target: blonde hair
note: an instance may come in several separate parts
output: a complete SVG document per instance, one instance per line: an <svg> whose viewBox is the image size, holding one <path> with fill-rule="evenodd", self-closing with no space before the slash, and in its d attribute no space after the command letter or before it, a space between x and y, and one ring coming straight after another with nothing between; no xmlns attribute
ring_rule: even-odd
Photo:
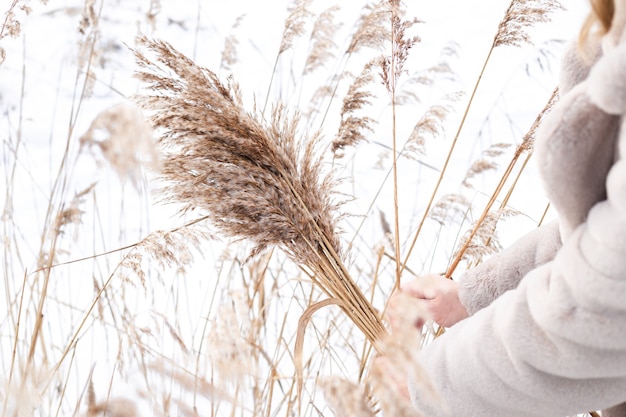
<svg viewBox="0 0 626 417"><path fill-rule="evenodd" d="M582 48L592 34L592 30L596 28L599 25L598 31L594 34L601 36L605 34L610 30L615 8L614 0L590 0L591 7L591 11L583 25L579 37L579 44Z"/></svg>

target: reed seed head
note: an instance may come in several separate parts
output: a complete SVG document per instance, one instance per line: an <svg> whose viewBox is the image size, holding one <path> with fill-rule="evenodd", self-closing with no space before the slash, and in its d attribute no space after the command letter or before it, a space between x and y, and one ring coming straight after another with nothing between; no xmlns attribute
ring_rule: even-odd
<svg viewBox="0 0 626 417"><path fill-rule="evenodd" d="M520 46L526 43L532 43L527 29L539 23L549 22L551 18L550 15L555 11L564 9L563 5L557 0L512 0L508 7L504 17L501 21L499 25L498 31L494 39L494 47L503 46Z"/></svg>

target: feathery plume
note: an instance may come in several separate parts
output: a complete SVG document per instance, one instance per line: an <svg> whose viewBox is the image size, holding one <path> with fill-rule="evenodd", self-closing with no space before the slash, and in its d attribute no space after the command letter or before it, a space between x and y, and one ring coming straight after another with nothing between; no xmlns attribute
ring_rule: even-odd
<svg viewBox="0 0 626 417"><path fill-rule="evenodd" d="M537 130L543 121L545 117L552 109L559 99L559 91L557 86L553 91L548 101L545 106L542 110L537 116L531 127L524 137L519 147L519 152L526 151L531 152L533 151L536 134Z"/></svg>
<svg viewBox="0 0 626 417"><path fill-rule="evenodd" d="M420 103L419 89L415 88L417 86L425 86L429 87L435 85L441 86L441 82L448 81L456 81L458 77L456 73L452 70L450 60L458 55L458 43L450 42L442 49L439 61L435 64L425 69L420 70L410 75L402 84L396 93L396 104L401 105L411 102ZM452 96L460 96L461 93L456 93L450 97L450 101L455 101Z"/></svg>
<svg viewBox="0 0 626 417"><path fill-rule="evenodd" d="M92 409L88 410L86 417L139 417L136 405L133 401L123 398L112 398L105 402L96 404Z"/></svg>
<svg viewBox="0 0 626 417"><path fill-rule="evenodd" d="M389 92L394 92L394 99L398 79L404 72L404 65L408 57L409 51L414 45L420 41L418 36L408 37L406 33L411 27L420 22L417 18L409 21L400 19L402 12L399 1L395 0L390 0L391 14L391 41L392 45L391 52L391 56L386 57L381 60L381 75L383 83Z"/></svg>
<svg viewBox="0 0 626 417"><path fill-rule="evenodd" d="M146 19L152 30L156 30L156 19L158 15L162 9L161 0L150 0L150 5L149 9L146 13Z"/></svg>
<svg viewBox="0 0 626 417"><path fill-rule="evenodd" d="M92 381L90 379L89 383L87 397L87 412L84 417L138 417L139 415L135 403L128 399L124 398L108 398L104 401L100 402L96 402L96 397Z"/></svg>
<svg viewBox="0 0 626 417"><path fill-rule="evenodd" d="M450 113L454 110L454 102L458 101L463 94L459 92L454 94L444 96L439 102L429 107L416 124L413 129L404 147L403 155L411 159L416 159L420 155L425 155L426 151L426 140L428 137L436 139L445 136L445 122Z"/></svg>
<svg viewBox="0 0 626 417"><path fill-rule="evenodd" d="M312 47L305 63L304 74L308 74L320 67L329 59L334 57L333 51L337 46L334 40L335 34L341 25L334 22L335 13L339 10L339 6L332 6L321 13L315 21L311 35L311 39Z"/></svg>
<svg viewBox="0 0 626 417"><path fill-rule="evenodd" d="M550 14L558 10L563 10L564 8L558 0L512 0L508 7L504 17L500 22L497 33L494 39L494 47L509 45L518 47L525 43L532 43L529 34L525 31L538 23L550 22Z"/></svg>
<svg viewBox="0 0 626 417"><path fill-rule="evenodd" d="M85 0L84 7L78 29L81 34L85 35L88 29L93 28L98 26L98 17L95 11L95 0Z"/></svg>
<svg viewBox="0 0 626 417"><path fill-rule="evenodd" d="M237 46L239 42L237 36L232 32L239 27L245 15L240 15L235 21L231 28L231 33L226 39L224 44L224 48L221 55L221 59L220 68L225 70L230 71L232 65L234 65L237 61Z"/></svg>
<svg viewBox="0 0 626 417"><path fill-rule="evenodd" d="M471 264L475 264L479 263L487 256L499 252L502 248L496 230L497 225L500 220L514 216L519 215L519 211L505 207L504 208L488 213L472 237L471 242L467 242L475 226L475 223L466 232L461 240L459 245L452 258L456 258L460 249L465 247L461 260L464 260Z"/></svg>
<svg viewBox="0 0 626 417"><path fill-rule="evenodd" d="M191 264L193 257L191 250L193 248L199 249L201 239L206 239L210 236L200 222L204 219L200 219L181 227L167 231L158 230L150 234L133 246L132 250L126 254L118 266L116 273L123 281L133 283L132 277L136 277L144 289L146 289L146 275L144 269L144 254L162 269L175 267L179 271L183 272L187 266Z"/></svg>
<svg viewBox="0 0 626 417"><path fill-rule="evenodd" d="M254 375L254 368L252 346L248 340L251 324L247 309L241 292L231 292L228 301L219 306L216 318L212 320L211 327L207 339L207 349L208 355L215 369L224 382L236 382L249 375Z"/></svg>
<svg viewBox="0 0 626 417"><path fill-rule="evenodd" d="M365 106L371 103L372 93L364 89L375 79L372 70L375 62L371 62L366 65L361 73L353 82L350 86L344 99L341 114L341 120L339 128L335 138L332 143L331 149L336 156L340 157L339 151L349 146L353 146L365 139L365 131L372 131L371 124L375 121L369 117L355 115Z"/></svg>
<svg viewBox="0 0 626 417"><path fill-rule="evenodd" d="M558 99L558 88L555 88L544 109L539 113L522 142L516 149L512 158L504 174L495 190L492 194L490 200L471 230L467 232L464 242L456 251L456 253L446 272L446 276L450 277L462 259L466 256L466 252L469 246L473 244L475 236L483 227L483 222L491 213L490 211L512 170L522 153L527 152L531 153L536 131L542 122L544 117L551 109ZM488 233L482 233L486 236L485 247L491 246L491 238ZM502 213L506 204L507 197L503 202L498 213ZM491 221L494 225L492 229L495 232L495 225L500 216L498 214L495 221ZM479 253L475 260L479 261L483 257Z"/></svg>
<svg viewBox="0 0 626 417"><path fill-rule="evenodd" d="M18 5L18 1L14 0L9 8L5 13L5 18L1 28L0 29L0 39L1 39L7 36L15 38L21 33L21 24L16 15L15 10ZM22 10L27 14L31 13L29 8L23 4L20 8Z"/></svg>
<svg viewBox="0 0 626 417"><path fill-rule="evenodd" d="M466 197L461 194L446 194L440 198L430 211L429 217L438 223L443 226L451 222L457 222L462 223L467 216L471 203Z"/></svg>
<svg viewBox="0 0 626 417"><path fill-rule="evenodd" d="M363 48L380 49L391 37L388 25L388 20L390 16L390 11L385 1L380 1L373 5L369 4L364 7L364 12L360 16L357 28L347 49L347 54L355 54Z"/></svg>
<svg viewBox="0 0 626 417"><path fill-rule="evenodd" d="M291 48L295 38L303 35L305 31L305 27L304 27L306 19L312 15L311 11L308 8L312 0L294 0L294 4L289 8L289 14L285 22L284 30L278 55L280 55Z"/></svg>
<svg viewBox="0 0 626 417"><path fill-rule="evenodd" d="M60 235L65 232L65 227L69 225L79 225L82 221L82 216L84 212L81 208L85 201L85 197L93 191L96 184L94 183L83 190L75 194L75 195L70 202L69 206L64 206L58 213L55 220L54 226L51 232Z"/></svg>
<svg viewBox="0 0 626 417"><path fill-rule="evenodd" d="M21 376L21 378L15 378L4 380L0 380L0 408L5 416L26 417L34 415L37 408L41 406L43 399L42 393L45 386L51 376L49 369L43 366L30 366Z"/></svg>
<svg viewBox="0 0 626 417"><path fill-rule="evenodd" d="M313 116L315 113L320 111L320 104L326 99L330 97L332 98L334 94L334 88L329 84L323 84L318 87L310 98L308 106L305 112L303 112L303 118L306 120L313 120ZM336 75L331 81L337 81Z"/></svg>
<svg viewBox="0 0 626 417"><path fill-rule="evenodd" d="M16 12L19 10L28 16L33 10L26 4L19 4L19 0L13 0L7 11L4 14L4 20L0 29L0 40L8 36L14 38L18 37L21 32L21 24L17 17ZM6 50L0 46L0 66L6 58Z"/></svg>
<svg viewBox="0 0 626 417"><path fill-rule="evenodd" d="M487 171L497 169L498 165L496 159L505 153L505 151L512 145L505 143L497 143L490 146L482 152L480 158L473 162L466 174L462 183L463 186L472 189L474 188L472 181L475 177Z"/></svg>
<svg viewBox="0 0 626 417"><path fill-rule="evenodd" d="M325 400L334 411L335 416L340 417L375 417L374 413L370 408L364 394L359 386L343 378L337 377L329 377L318 380L318 384L323 390Z"/></svg>
<svg viewBox="0 0 626 417"><path fill-rule="evenodd" d="M407 375L406 368L400 367L388 360L388 355L373 362L368 377L368 382L371 387L374 397L382 412L382 415L388 416L407 417L425 417L415 407L408 398L401 393L399 384L406 381Z"/></svg>
<svg viewBox="0 0 626 417"><path fill-rule="evenodd" d="M319 133L299 140L298 117L289 118L281 105L274 108L270 121L266 122L261 115L250 113L244 110L239 90L235 83L223 84L213 72L199 66L164 42L139 38L138 43L157 56L156 63L135 50L138 65L142 68L138 76L153 94L137 97L141 107L152 113L150 120L159 133L162 152L162 177L166 184L162 191L165 201L181 203L183 212L198 210L207 213L211 224L226 236L247 239L255 243L252 256L271 246L278 246L297 264L305 270L314 284L332 298L341 300L342 308L372 343L378 341L387 332L376 312L350 276L342 260L342 251L336 229L335 203L332 197L333 178L323 171L322 161L318 156Z"/></svg>
<svg viewBox="0 0 626 417"><path fill-rule="evenodd" d="M155 169L158 165L158 153L152 139L152 129L145 120L139 109L126 103L122 103L111 107L98 114L91 124L88 130L80 138L81 147L85 146L98 148L104 158L118 174L122 180L129 178L134 186L138 188L141 175L141 169L144 164Z"/></svg>

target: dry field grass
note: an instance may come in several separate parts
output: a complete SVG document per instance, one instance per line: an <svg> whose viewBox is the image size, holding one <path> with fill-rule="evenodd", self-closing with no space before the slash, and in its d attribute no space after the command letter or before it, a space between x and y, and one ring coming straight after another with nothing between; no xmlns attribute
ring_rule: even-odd
<svg viewBox="0 0 626 417"><path fill-rule="evenodd" d="M555 99L555 62L564 43L541 35L552 17L566 16L557 1L529 0L492 5L493 22L476 22L473 29L489 33L484 43L468 45L448 39L415 8L392 0L340 7L325 1L296 0L271 12L281 17L265 24L257 3L246 12L200 1L192 6L152 0L135 3L106 0L54 2L17 0L0 5L0 90L2 153L3 294L0 300L0 405L3 416L321 416L415 416L419 414L371 359L384 353L398 374L411 372L430 401L439 401L416 357L420 345L430 342L439 330L429 324L419 333L412 324L427 317L406 299L406 333L389 335L384 313L389 295L401 282L430 271L454 277L552 215L545 199L538 195L531 157L534 128ZM515 100L521 90L533 95Z"/></svg>

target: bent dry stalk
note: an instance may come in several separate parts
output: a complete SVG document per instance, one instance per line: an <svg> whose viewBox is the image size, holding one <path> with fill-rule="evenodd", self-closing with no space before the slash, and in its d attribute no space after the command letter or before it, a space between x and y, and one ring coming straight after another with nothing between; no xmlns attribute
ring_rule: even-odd
<svg viewBox="0 0 626 417"><path fill-rule="evenodd" d="M322 161L317 155L319 134L307 137L298 133L298 116L289 118L283 107L275 107L268 122L261 115L244 110L238 86L231 80L224 85L212 71L199 66L165 42L149 40L142 36L137 43L151 54L154 60L136 50L135 55L140 69L136 76L146 84L148 92L136 98L139 104L150 116L150 120L157 133L162 152L162 178L166 186L160 191L164 201L182 204L181 212L196 210L208 213L211 224L225 236L248 239L255 244L251 257L272 246L279 246L329 298L341 300L341 308L379 351L387 331L377 313L351 277L343 262L339 239L336 233L336 204L332 198L333 178L322 170Z"/></svg>

